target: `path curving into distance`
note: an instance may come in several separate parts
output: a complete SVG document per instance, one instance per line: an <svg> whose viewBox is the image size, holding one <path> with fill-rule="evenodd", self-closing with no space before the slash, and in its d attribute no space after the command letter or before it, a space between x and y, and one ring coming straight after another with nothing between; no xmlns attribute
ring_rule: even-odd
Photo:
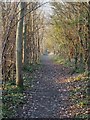
<svg viewBox="0 0 90 120"><path fill-rule="evenodd" d="M58 65L53 63L50 56L44 55L41 59L42 64L41 68L33 73L33 80L31 89L27 91L25 91L26 97L26 102L23 107L22 112L19 117L24 118L69 118L74 116L74 114L71 114L70 110L69 109L72 104L69 99L70 96L69 93L68 87L70 83L69 83L65 80L70 77L70 68L65 67L62 65Z"/></svg>

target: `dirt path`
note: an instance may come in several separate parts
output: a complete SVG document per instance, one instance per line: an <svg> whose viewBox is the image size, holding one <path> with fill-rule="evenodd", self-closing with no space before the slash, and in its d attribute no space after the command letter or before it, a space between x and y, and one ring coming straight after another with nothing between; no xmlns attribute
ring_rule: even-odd
<svg viewBox="0 0 90 120"><path fill-rule="evenodd" d="M31 118L67 118L74 117L74 112L72 115L70 111L71 110L69 110L71 105L72 105L72 102L70 102L69 97L70 97L68 88L70 83L65 82L65 80L71 76L70 73L70 68L67 68L62 65L59 65L53 64L49 56L43 56L41 60L42 61L42 65L41 68L33 73L33 80L31 89L27 91L25 91L26 97L26 102L23 107L23 108L20 112L22 111L22 114L18 114L21 115L18 117ZM68 113L68 109L69 111Z"/></svg>

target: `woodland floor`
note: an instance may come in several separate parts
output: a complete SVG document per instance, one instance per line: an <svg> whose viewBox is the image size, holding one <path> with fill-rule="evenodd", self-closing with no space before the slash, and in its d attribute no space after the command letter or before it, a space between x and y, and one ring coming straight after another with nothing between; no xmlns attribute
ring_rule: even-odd
<svg viewBox="0 0 90 120"><path fill-rule="evenodd" d="M86 81L82 84L83 81L75 82L74 80L72 83L72 78L70 82L70 77L73 77L73 78L78 75L77 74L73 74L75 75L71 76L71 69L62 65L54 64L48 56L43 56L41 62L42 60L42 66L32 74L32 78L31 88L25 91L24 91L26 102L23 106L23 109L19 110L20 112L18 117L25 118L71 118L75 116L79 113L80 114L84 114L87 112L87 108L85 105L84 108L76 103L75 102L74 100L70 99L71 96L70 91L76 88L80 88L78 89L85 87L85 83ZM76 98L76 101L83 98L83 94L81 97L81 92L78 92L77 95L79 98L80 99Z"/></svg>
<svg viewBox="0 0 90 120"><path fill-rule="evenodd" d="M26 118L72 118L80 114L81 115L86 115L87 113L86 98L87 100L86 95L84 90L86 89L86 83L88 82L80 78L80 75L77 79L77 80L74 78L78 76L78 74L75 74L71 76L71 73L72 69L64 66L53 63L49 56L43 56L41 60L42 64L41 66L32 73L28 72L29 73L23 73L27 75L29 80L30 78L31 80L32 81L28 82L27 89L25 89L23 95L25 98L25 103L17 108L17 113L14 117L14 114L13 117ZM85 101L85 105L83 101L83 99ZM31 86L29 89L28 85ZM83 93L84 91L84 95Z"/></svg>

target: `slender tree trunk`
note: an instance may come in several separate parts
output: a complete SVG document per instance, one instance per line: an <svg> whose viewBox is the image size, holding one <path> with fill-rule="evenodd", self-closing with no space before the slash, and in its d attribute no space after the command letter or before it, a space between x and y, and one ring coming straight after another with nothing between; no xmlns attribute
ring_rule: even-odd
<svg viewBox="0 0 90 120"><path fill-rule="evenodd" d="M19 15L18 17L19 21L17 25L16 39L16 85L20 87L24 86L23 85L22 72L22 43L23 39L22 41L23 37L22 38L23 34L23 21L24 17L23 19L24 13L24 5L25 3L24 2L20 2L19 5L19 12L20 10Z"/></svg>
<svg viewBox="0 0 90 120"><path fill-rule="evenodd" d="M23 28L23 64L26 65L26 44L27 34L26 36L27 29L26 16L24 17ZM27 10L26 3L24 3L25 8L24 9L24 14L25 14Z"/></svg>
<svg viewBox="0 0 90 120"><path fill-rule="evenodd" d="M34 25L35 13L34 15L35 11L33 11L32 19L33 17L32 22L32 28L33 34L32 35L33 47L33 64L35 61L35 32L34 34L35 23Z"/></svg>
<svg viewBox="0 0 90 120"><path fill-rule="evenodd" d="M77 65L78 59L78 55L77 50L78 52L77 48L77 44L76 43L75 50L75 71L77 69Z"/></svg>
<svg viewBox="0 0 90 120"><path fill-rule="evenodd" d="M83 57L83 53L80 53L80 68L82 72L84 70L84 66Z"/></svg>
<svg viewBox="0 0 90 120"><path fill-rule="evenodd" d="M26 36L27 26L25 22L24 21L23 31L24 35L23 44L23 64L26 65L26 38L27 40Z"/></svg>
<svg viewBox="0 0 90 120"><path fill-rule="evenodd" d="M38 35L37 42L38 52L38 56L37 57L39 63L40 60L40 40L39 36L39 32L38 30Z"/></svg>
<svg viewBox="0 0 90 120"><path fill-rule="evenodd" d="M88 70L88 75L90 78L90 2L89 0L88 10L89 8L88 19L88 58L87 62Z"/></svg>

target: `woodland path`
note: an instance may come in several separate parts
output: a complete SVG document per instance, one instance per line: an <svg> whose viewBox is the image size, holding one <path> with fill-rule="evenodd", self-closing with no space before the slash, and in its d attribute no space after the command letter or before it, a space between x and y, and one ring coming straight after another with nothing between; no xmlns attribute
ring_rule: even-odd
<svg viewBox="0 0 90 120"><path fill-rule="evenodd" d="M65 82L65 78L66 79L71 76L70 73L70 68L65 67L62 65L58 65L53 63L50 58L51 57L47 56L44 55L41 60L42 61L42 65L39 70L38 70L33 73L33 77L32 88L30 90L26 91L25 90L26 98L26 102L23 107L22 112L22 114L20 114L20 117L29 118L62 118L71 117L71 113L69 113L67 112L70 107L71 103L72 104L69 100L69 92L68 87L69 83Z"/></svg>

